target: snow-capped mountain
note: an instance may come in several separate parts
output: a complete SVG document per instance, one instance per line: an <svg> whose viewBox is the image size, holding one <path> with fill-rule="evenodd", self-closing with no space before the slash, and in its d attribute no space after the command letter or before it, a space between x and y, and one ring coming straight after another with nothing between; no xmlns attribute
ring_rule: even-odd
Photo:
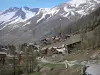
<svg viewBox="0 0 100 75"><path fill-rule="evenodd" d="M4 24L4 23L9 22L10 22L11 25L13 23L24 22L32 17L34 17L37 13L39 10L38 8L31 9L27 7L21 8L13 7L11 8L10 8L4 11L0 14L0 22Z"/></svg>
<svg viewBox="0 0 100 75"><path fill-rule="evenodd" d="M87 15L94 10L100 6L100 0L71 0L69 1L61 4L52 8L31 8L25 7L21 8L13 7L8 9L1 12L0 13L0 39L3 43L6 42L10 43L12 42L16 43L16 41L21 43L23 42L27 42L41 39L42 38L45 36L50 35L54 35L55 33L53 32L57 31L57 27L58 28L61 26L62 29L70 23L74 21L76 21L80 18L85 15Z"/></svg>

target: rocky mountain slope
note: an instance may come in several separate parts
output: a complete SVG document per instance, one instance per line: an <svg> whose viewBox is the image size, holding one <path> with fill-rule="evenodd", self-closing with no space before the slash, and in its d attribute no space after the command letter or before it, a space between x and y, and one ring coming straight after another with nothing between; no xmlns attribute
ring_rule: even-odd
<svg viewBox="0 0 100 75"><path fill-rule="evenodd" d="M63 3L59 5L52 8L31 8L25 7L21 8L13 7L3 11L0 14L0 40L2 44L9 43L14 43L14 44L18 43L31 42L37 40L39 40L46 36L49 36L57 34L55 33L61 30L59 29L62 29L72 22L75 21L76 21L82 17L82 16L87 15L94 10L100 6L100 0L81 0L81 1L79 0L75 1L77 0L72 0L70 1L66 2L68 3Z"/></svg>

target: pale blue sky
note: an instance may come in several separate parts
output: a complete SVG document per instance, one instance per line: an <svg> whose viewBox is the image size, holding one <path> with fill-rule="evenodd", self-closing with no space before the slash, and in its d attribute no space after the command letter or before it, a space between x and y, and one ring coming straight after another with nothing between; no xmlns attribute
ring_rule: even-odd
<svg viewBox="0 0 100 75"><path fill-rule="evenodd" d="M69 0L0 0L0 10L6 9L10 7L22 7L27 6L33 8L45 8L52 7L64 2L67 2Z"/></svg>

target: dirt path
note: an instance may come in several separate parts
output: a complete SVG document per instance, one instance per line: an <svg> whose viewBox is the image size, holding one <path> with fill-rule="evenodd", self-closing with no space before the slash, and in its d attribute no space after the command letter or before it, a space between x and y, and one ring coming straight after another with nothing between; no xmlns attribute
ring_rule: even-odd
<svg viewBox="0 0 100 75"><path fill-rule="evenodd" d="M68 61L66 60L62 62L56 62L48 61L48 60L44 58L40 58L42 59L38 60L39 62L52 64L64 64L67 69L68 66L71 67L74 65L77 65L82 64L80 63L76 60L72 61Z"/></svg>

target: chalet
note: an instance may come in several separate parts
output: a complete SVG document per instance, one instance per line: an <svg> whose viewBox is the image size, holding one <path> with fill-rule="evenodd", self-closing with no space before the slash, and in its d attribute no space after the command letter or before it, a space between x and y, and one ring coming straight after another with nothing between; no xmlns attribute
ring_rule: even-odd
<svg viewBox="0 0 100 75"><path fill-rule="evenodd" d="M78 35L71 36L66 42L67 50L68 48L69 52L80 49L82 40L83 40L82 37L83 36L84 38L84 35L76 34ZM93 36L94 31L89 31L91 32L88 32L85 34L89 40L90 39L94 37ZM86 39L85 38L85 40L86 40Z"/></svg>
<svg viewBox="0 0 100 75"><path fill-rule="evenodd" d="M80 35L76 35L71 37L66 41L66 44L65 44L68 51L68 53L69 53L78 49L81 47L81 40Z"/></svg>
<svg viewBox="0 0 100 75"><path fill-rule="evenodd" d="M66 40L64 41L59 42L55 43L53 43L52 45L48 45L46 46L47 48L54 47L52 48L57 47L55 48L58 52L58 54L65 54L65 53L69 54L74 51L77 50L79 50L81 48L82 36L82 35L78 34L74 35L68 35L66 36ZM92 38L93 36L93 31L88 32L86 33L87 37L88 38ZM48 49L43 50L46 51L48 51ZM84 36L85 35L83 35L83 36ZM50 50L50 49L49 48L49 50ZM52 49L51 50L52 52Z"/></svg>
<svg viewBox="0 0 100 75"><path fill-rule="evenodd" d="M65 39L69 39L71 36L71 35L66 34L61 38Z"/></svg>
<svg viewBox="0 0 100 75"><path fill-rule="evenodd" d="M7 53L3 52L0 52L0 64L4 64L3 65L5 64L5 60L6 56Z"/></svg>
<svg viewBox="0 0 100 75"><path fill-rule="evenodd" d="M43 39L42 41L41 39L41 43L42 43L46 45L47 45L47 41L49 41L47 39Z"/></svg>
<svg viewBox="0 0 100 75"><path fill-rule="evenodd" d="M65 54L66 50L65 48L60 48L62 49L56 49L58 52L58 54Z"/></svg>
<svg viewBox="0 0 100 75"><path fill-rule="evenodd" d="M4 48L0 48L0 52L3 52L8 53L9 49Z"/></svg>
<svg viewBox="0 0 100 75"><path fill-rule="evenodd" d="M0 64L3 64L4 65L6 58L8 51L8 49L4 48L0 48Z"/></svg>
<svg viewBox="0 0 100 75"><path fill-rule="evenodd" d="M41 54L46 55L47 55L48 49L49 48L42 48L40 52Z"/></svg>
<svg viewBox="0 0 100 75"><path fill-rule="evenodd" d="M49 55L49 56L54 54L58 54L58 50L57 52L56 48L50 47L49 49L48 47L48 51L47 55Z"/></svg>

